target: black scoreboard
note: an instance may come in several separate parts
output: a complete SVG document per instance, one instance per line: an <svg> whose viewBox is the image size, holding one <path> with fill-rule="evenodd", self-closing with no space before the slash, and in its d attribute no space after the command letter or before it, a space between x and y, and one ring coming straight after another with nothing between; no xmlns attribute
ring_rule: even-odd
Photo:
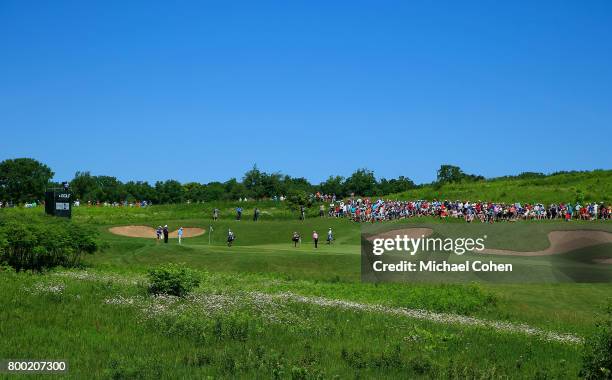
<svg viewBox="0 0 612 380"><path fill-rule="evenodd" d="M72 200L72 194L68 191L67 187L63 187L65 188L51 189L46 191L45 196L45 212L50 215L71 218Z"/></svg>

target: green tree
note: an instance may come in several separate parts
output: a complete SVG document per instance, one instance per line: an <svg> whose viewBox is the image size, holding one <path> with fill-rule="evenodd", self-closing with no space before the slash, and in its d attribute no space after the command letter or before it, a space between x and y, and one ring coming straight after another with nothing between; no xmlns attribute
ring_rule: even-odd
<svg viewBox="0 0 612 380"><path fill-rule="evenodd" d="M441 184L452 183L460 182L463 178L465 174L458 166L449 165L445 164L440 166L440 168L437 172L437 182Z"/></svg>
<svg viewBox="0 0 612 380"><path fill-rule="evenodd" d="M45 190L47 185L54 174L48 166L34 159L28 158L19 158L15 159L8 159L0 162L0 199L6 200L18 203L39 200L43 199Z"/></svg>
<svg viewBox="0 0 612 380"><path fill-rule="evenodd" d="M166 181L160 181L156 182L155 186L156 196L156 201L159 203L179 203L183 201L184 195L183 187L178 181L174 180L168 180Z"/></svg>
<svg viewBox="0 0 612 380"><path fill-rule="evenodd" d="M115 177L109 176L95 176L97 187L94 193L94 199L91 200L102 201L119 202L125 200L127 196L123 183Z"/></svg>
<svg viewBox="0 0 612 380"><path fill-rule="evenodd" d="M84 201L90 201L94 202L99 201L119 202L131 197L136 198L140 200L145 198L139 198L128 192L126 186L115 177L109 176L94 176L87 172L77 172L70 183L71 189L76 199ZM130 188L133 191L135 191L136 186L132 181Z"/></svg>
<svg viewBox="0 0 612 380"><path fill-rule="evenodd" d="M546 177L546 175L540 172L523 172L516 176L517 179L533 179L542 178Z"/></svg>
<svg viewBox="0 0 612 380"><path fill-rule="evenodd" d="M196 182L191 182L183 185L183 191L187 200L194 202L198 202L204 200L205 194L205 188L206 186Z"/></svg>
<svg viewBox="0 0 612 380"><path fill-rule="evenodd" d="M387 180L383 178L380 181L378 185L379 193L380 195L384 195L404 192L416 187L413 181L401 175L398 179L393 179Z"/></svg>
<svg viewBox="0 0 612 380"><path fill-rule="evenodd" d="M346 179L345 184L344 184L347 192L362 196L369 196L374 195L377 191L377 183L373 171L366 169L359 169Z"/></svg>
<svg viewBox="0 0 612 380"><path fill-rule="evenodd" d="M319 185L320 191L324 194L335 194L340 197L345 196L346 194L344 183L344 177L336 175L337 176L330 176L327 180L323 182Z"/></svg>
<svg viewBox="0 0 612 380"><path fill-rule="evenodd" d="M148 182L144 181L130 181L124 184L124 189L127 194L128 200L133 201L135 200L140 201L146 200L148 201L154 199L155 195L155 190Z"/></svg>
<svg viewBox="0 0 612 380"><path fill-rule="evenodd" d="M265 174L258 169L256 165L253 165L253 168L245 173L243 177L242 183L248 191L248 195L255 198L261 198L265 195L265 191L263 181Z"/></svg>
<svg viewBox="0 0 612 380"><path fill-rule="evenodd" d="M229 199L233 200L244 197L248 195L248 191L245 186L234 178L232 178L224 183L225 191L225 199Z"/></svg>
<svg viewBox="0 0 612 380"><path fill-rule="evenodd" d="M312 193L316 190L312 185L306 178L300 177L291 177L285 174L283 181L284 186L281 192L287 194L293 191L296 191L308 193Z"/></svg>
<svg viewBox="0 0 612 380"><path fill-rule="evenodd" d="M262 179L263 187L263 191L266 197L270 197L284 193L286 193L287 184L285 182L282 175L280 173L264 174Z"/></svg>
<svg viewBox="0 0 612 380"><path fill-rule="evenodd" d="M212 182L207 184L204 188L204 192L202 200L207 202L221 200L226 199L226 193L224 184L219 182Z"/></svg>
<svg viewBox="0 0 612 380"><path fill-rule="evenodd" d="M287 196L287 203L290 209L294 210L298 210L302 206L309 208L312 204L311 199L307 193L303 191L299 190L291 190Z"/></svg>
<svg viewBox="0 0 612 380"><path fill-rule="evenodd" d="M95 190L96 190L98 185L95 177L91 176L90 172L87 171L83 172L76 172L74 178L70 182L70 187L75 199L86 200L93 200Z"/></svg>

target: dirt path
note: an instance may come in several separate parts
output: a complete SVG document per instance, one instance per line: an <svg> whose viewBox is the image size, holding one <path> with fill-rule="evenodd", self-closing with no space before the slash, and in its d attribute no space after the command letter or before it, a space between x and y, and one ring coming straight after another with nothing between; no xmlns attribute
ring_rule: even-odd
<svg viewBox="0 0 612 380"><path fill-rule="evenodd" d="M156 231L154 228L147 226L119 226L109 228L109 232L118 235L130 237L143 238L156 238ZM187 238L192 237L203 235L205 232L205 230L201 228L189 227L183 227L183 238ZM178 231L172 231L169 235L170 238L178 238Z"/></svg>
<svg viewBox="0 0 612 380"><path fill-rule="evenodd" d="M544 256L558 254L596 245L608 243L612 243L612 233L603 231L587 230L575 230L571 231L553 231L548 234L548 238L550 243L549 247L543 250L526 252L498 249L485 249L482 253L488 254L501 255L526 256Z"/></svg>

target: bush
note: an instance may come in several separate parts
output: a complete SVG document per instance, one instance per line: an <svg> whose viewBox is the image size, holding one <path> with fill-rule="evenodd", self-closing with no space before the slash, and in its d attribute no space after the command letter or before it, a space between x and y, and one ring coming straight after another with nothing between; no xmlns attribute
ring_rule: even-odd
<svg viewBox="0 0 612 380"><path fill-rule="evenodd" d="M579 375L584 378L589 379L612 379L612 306L608 306L607 317L605 321L598 323L596 332L586 340L584 347L583 358L583 365Z"/></svg>
<svg viewBox="0 0 612 380"><path fill-rule="evenodd" d="M13 268L7 264L1 263L0 261L0 273L2 272L9 273L14 272L14 268Z"/></svg>
<svg viewBox="0 0 612 380"><path fill-rule="evenodd" d="M0 264L9 265L18 271L27 270L40 271L58 266L73 267L80 265L80 259L83 253L93 253L98 249L97 232L68 220L45 216L31 216L27 217L16 215L0 220Z"/></svg>
<svg viewBox="0 0 612 380"><path fill-rule="evenodd" d="M169 264L158 268L149 270L148 275L150 282L149 289L149 293L154 294L164 294L182 297L189 293L193 289L199 285L200 280L196 272L184 267L173 264Z"/></svg>
<svg viewBox="0 0 612 380"><path fill-rule="evenodd" d="M295 210L299 210L301 206L308 208L312 206L312 201L309 196L305 191L293 190L288 193L287 198L287 203L290 209Z"/></svg>

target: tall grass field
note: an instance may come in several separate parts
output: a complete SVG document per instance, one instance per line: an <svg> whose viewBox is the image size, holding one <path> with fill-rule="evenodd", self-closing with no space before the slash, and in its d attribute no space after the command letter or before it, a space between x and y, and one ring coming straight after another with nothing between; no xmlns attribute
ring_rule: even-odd
<svg viewBox="0 0 612 380"><path fill-rule="evenodd" d="M598 332L612 299L611 283L506 284L482 283L445 284L363 283L360 276L360 224L344 219L316 217L314 207L303 222L298 215L280 202L242 202L245 213L242 221L234 220L234 203L151 206L146 208L114 207L77 207L68 226L94 231L98 248L94 253L82 252L77 267L14 271L6 266L0 268L0 359L65 360L69 369L61 377L79 379L227 378L304 379L385 378L575 378L585 374L584 358L591 337ZM153 236L144 239L109 233L109 227L136 225L154 227L167 224L172 231L180 227L200 227L206 232L199 236L164 243ZM564 221L519 221L514 227L531 237L521 247L501 238L493 243L496 247L523 250L547 248L547 232L571 228ZM17 219L34 223L55 223L39 209L0 209L0 227ZM190 277L191 284L180 297L167 292L152 292L151 271L161 269L161 288L176 289L175 273ZM571 221L572 228L612 230L610 223ZM316 250L308 236L317 230L323 239ZM334 231L335 241L329 245L323 240L329 227ZM399 229L413 226L413 220L394 221ZM228 228L237 236L231 248L226 243ZM291 240L293 231L304 236L296 248ZM249 216L255 206L262 210L259 222ZM221 209L220 220L212 221L212 209ZM430 220L431 225L453 223ZM610 252L611 245L604 245L601 252ZM45 378L55 375L32 374Z"/></svg>

